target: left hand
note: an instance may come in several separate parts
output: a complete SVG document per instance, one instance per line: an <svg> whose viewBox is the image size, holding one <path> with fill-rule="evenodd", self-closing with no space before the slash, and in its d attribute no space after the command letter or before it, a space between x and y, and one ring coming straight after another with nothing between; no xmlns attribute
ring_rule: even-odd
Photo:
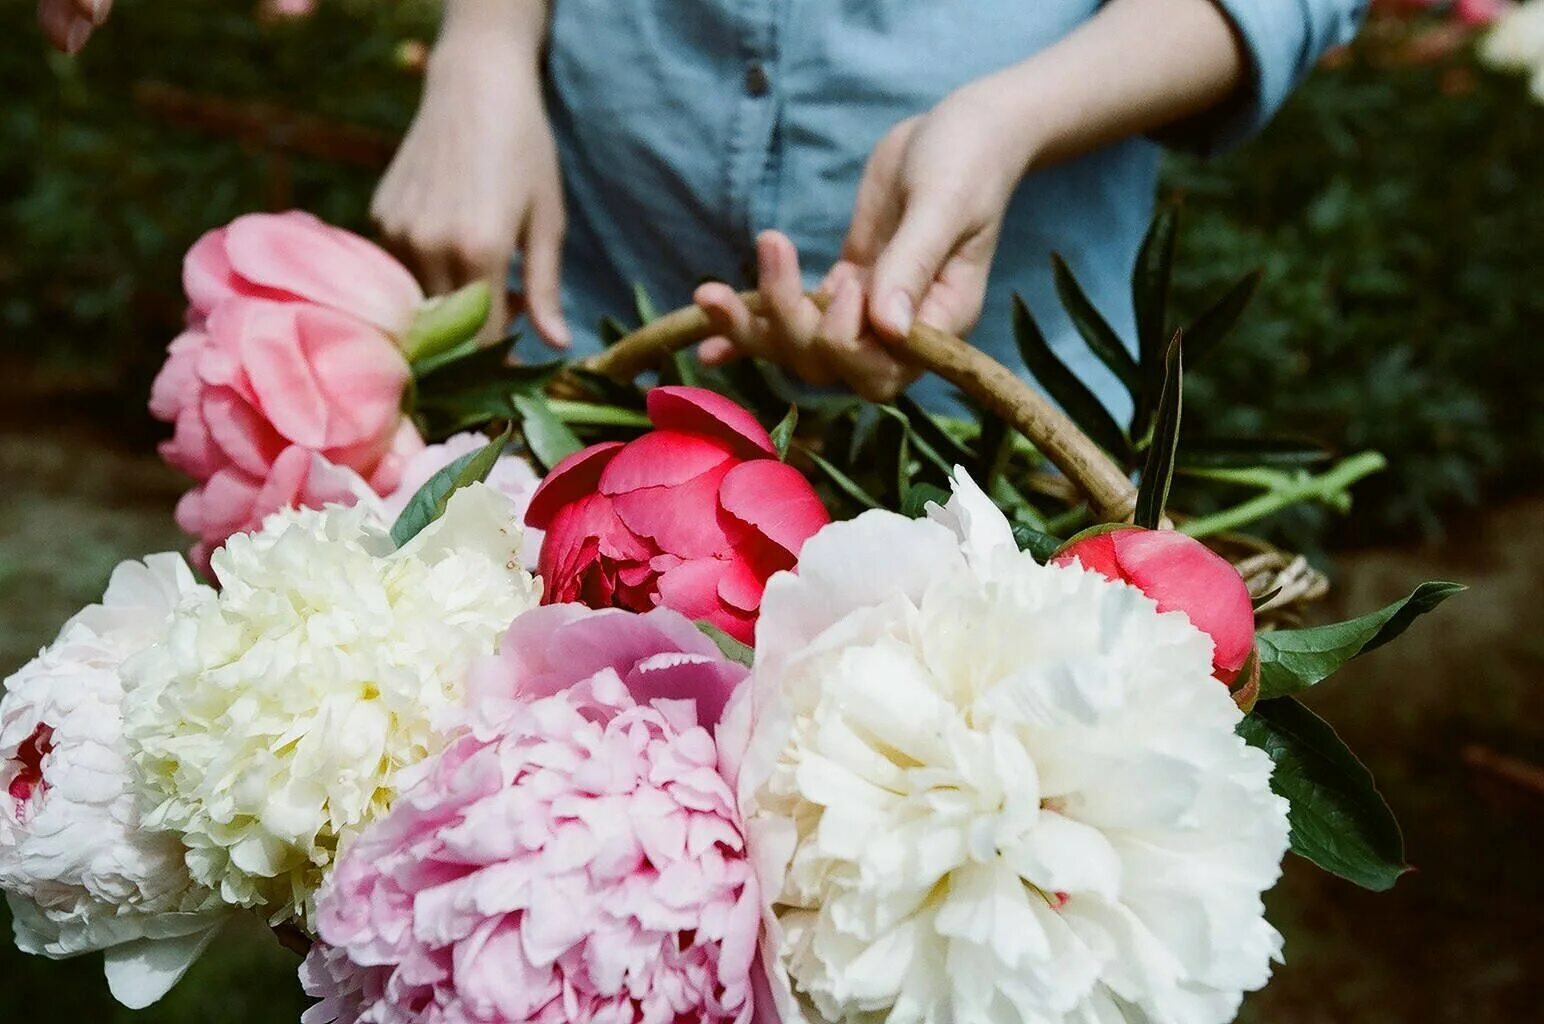
<svg viewBox="0 0 1544 1024"><path fill-rule="evenodd" d="M967 334L978 320L1006 206L1029 161L1025 148L1011 144L1014 134L983 82L952 93L927 114L898 123L876 146L860 183L851 226L840 259L821 288L832 300L824 315L804 294L795 250L784 235L767 231L758 241L758 260L765 315L755 318L727 285L703 285L695 296L721 334L699 349L705 363L723 362L742 350L770 358L816 384L840 378L866 397L888 400L915 379L916 371L900 363L885 347L907 336L914 318L952 334Z"/></svg>
<svg viewBox="0 0 1544 1024"><path fill-rule="evenodd" d="M94 30L104 24L111 10L113 0L39 0L37 15L40 28L51 44L60 51L72 55L80 51Z"/></svg>

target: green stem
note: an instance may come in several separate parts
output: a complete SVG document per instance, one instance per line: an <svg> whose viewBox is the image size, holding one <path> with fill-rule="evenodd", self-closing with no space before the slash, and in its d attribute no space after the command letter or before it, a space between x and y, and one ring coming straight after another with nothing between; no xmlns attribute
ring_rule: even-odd
<svg viewBox="0 0 1544 1024"><path fill-rule="evenodd" d="M572 400L549 398L547 404L560 420L567 424L616 426L648 428L652 423L644 412L601 404Z"/></svg>
<svg viewBox="0 0 1544 1024"><path fill-rule="evenodd" d="M1361 479L1386 467L1386 459L1379 452L1367 451L1347 458L1324 473L1316 476L1307 476L1267 491L1228 509L1190 520L1177 527L1182 533L1198 538L1236 530L1290 506L1309 500L1333 502L1338 498L1344 500L1347 489Z"/></svg>

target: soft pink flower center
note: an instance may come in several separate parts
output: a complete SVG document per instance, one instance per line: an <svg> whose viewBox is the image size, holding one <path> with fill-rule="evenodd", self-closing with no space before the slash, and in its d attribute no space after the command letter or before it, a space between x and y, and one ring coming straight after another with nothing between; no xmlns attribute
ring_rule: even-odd
<svg viewBox="0 0 1544 1024"><path fill-rule="evenodd" d="M30 737L19 746L12 763L18 766L7 791L17 804L19 813L37 792L44 788L42 765L43 759L53 751L53 728L41 722Z"/></svg>

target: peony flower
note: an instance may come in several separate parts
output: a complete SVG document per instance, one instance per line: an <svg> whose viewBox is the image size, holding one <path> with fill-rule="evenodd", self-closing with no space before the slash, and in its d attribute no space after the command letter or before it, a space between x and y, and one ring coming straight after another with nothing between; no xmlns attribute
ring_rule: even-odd
<svg viewBox="0 0 1544 1024"><path fill-rule="evenodd" d="M1055 564L1077 563L1112 580L1129 583L1154 600L1161 612L1178 611L1188 616L1193 625L1212 638L1214 675L1221 681L1232 684L1254 648L1255 620L1249 589L1238 572L1228 561L1194 538L1172 531L1157 531L1131 527L1102 532L1071 543L1053 558Z"/></svg>
<svg viewBox="0 0 1544 1024"><path fill-rule="evenodd" d="M538 603L539 587L519 564L520 529L507 499L481 484L455 492L443 517L395 552L385 527L358 508L286 511L272 516L258 534L236 534L212 560L222 591L203 591L176 610L166 642L126 664L125 733L145 791L145 823L183 834L191 875L233 905L267 908L273 920L309 918L312 894L343 844L391 805L399 771L428 757L445 744L435 720L459 702L470 664L495 650L498 636L514 615Z"/></svg>
<svg viewBox="0 0 1544 1024"><path fill-rule="evenodd" d="M183 279L190 303L188 329L170 344L166 363L153 385L150 408L156 418L175 424L173 437L161 445L162 458L198 482L178 506L178 524L200 539L194 558L200 562L231 533L255 530L268 513L296 504L352 501L361 489L352 483L355 473L379 494L396 488L403 462L424 444L400 408L411 374L398 344L425 298L407 270L370 242L299 212L248 215L202 237L187 254Z"/></svg>
<svg viewBox="0 0 1544 1024"><path fill-rule="evenodd" d="M107 979L115 998L136 1009L153 1003L178 980L212 937L223 916L212 893L192 881L183 863L184 848L175 835L143 826L137 810L132 772L122 734L120 668L124 659L158 640L175 605L205 592L179 556L164 553L116 567L101 604L89 606L68 622L52 645L8 679L0 706L0 887L8 895L17 945L25 952L59 958L104 950Z"/></svg>
<svg viewBox="0 0 1544 1024"><path fill-rule="evenodd" d="M747 1022L753 1011L751 972L759 921L759 896L729 786L717 770L715 743L698 711L720 705L743 675L683 618L662 608L643 616L564 605L538 609L514 621L497 660L482 665L474 694L471 731L422 768L391 810L347 849L317 901L320 939L301 971L307 993L324 999L305 1016L305 1023L449 1024Z"/></svg>
<svg viewBox="0 0 1544 1024"><path fill-rule="evenodd" d="M486 436L473 432L464 432L453 436L441 443L429 445L405 462L397 488L381 501L381 512L388 522L394 522L414 495L434 474L459 458L483 448L490 441ZM510 498L514 505L516 519L523 520L541 479L524 459L511 455L503 455L496 462L484 483ZM543 535L540 530L526 529L521 552L522 565L533 566L538 562Z"/></svg>
<svg viewBox="0 0 1544 1024"><path fill-rule="evenodd" d="M797 574L779 574L768 585L757 630L757 657L747 699L736 705L734 747L744 746L738 792L765 905L764 963L782 1020L945 1024L968 1021L1191 1023L1231 1021L1244 991L1264 985L1281 939L1264 919L1260 894L1275 882L1287 843L1286 804L1269 790L1270 760L1234 734L1242 713L1211 676L1211 642L1181 614L1164 613L1142 592L1076 566L1042 566L1016 548L1005 518L961 471L949 506L920 521L877 510L826 528L805 544Z"/></svg>
<svg viewBox="0 0 1544 1024"><path fill-rule="evenodd" d="M600 444L577 452L554 467L532 500L525 523L547 531L539 564L548 600L645 611L659 604L707 621L743 642L750 642L765 580L774 572L792 567L804 540L830 519L811 486L797 471L778 460L769 435L748 412L724 397L696 387L657 387L648 392L648 414L657 429L633 441Z"/></svg>

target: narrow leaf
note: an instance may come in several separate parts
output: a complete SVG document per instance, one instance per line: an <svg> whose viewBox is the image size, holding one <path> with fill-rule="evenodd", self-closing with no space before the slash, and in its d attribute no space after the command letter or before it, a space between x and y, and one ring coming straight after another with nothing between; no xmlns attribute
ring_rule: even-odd
<svg viewBox="0 0 1544 1024"><path fill-rule="evenodd" d="M769 433L779 459L786 462L787 454L798 424L799 414L797 405L790 404L787 413Z"/></svg>
<svg viewBox="0 0 1544 1024"><path fill-rule="evenodd" d="M512 428L506 428L502 434L480 449L465 454L439 470L414 493L392 526L390 533L395 544L400 548L443 514L451 496L457 489L486 479L512 436Z"/></svg>
<svg viewBox="0 0 1544 1024"><path fill-rule="evenodd" d="M1090 301L1065 261L1059 254L1053 253L1052 258L1056 289L1063 305L1077 330L1094 354L1111 370L1134 397L1140 389L1140 374L1138 365L1119 336Z"/></svg>
<svg viewBox="0 0 1544 1024"><path fill-rule="evenodd" d="M645 325L658 318L657 309L643 284L635 283L632 288L634 303L635 314L640 323Z"/></svg>
<svg viewBox="0 0 1544 1024"><path fill-rule="evenodd" d="M958 465L968 464L971 458L970 450L950 433L926 410L914 399L903 393L895 401L895 405L907 418L918 439L933 449L939 457Z"/></svg>
<svg viewBox="0 0 1544 1024"><path fill-rule="evenodd" d="M462 419L483 418L510 418L516 414L511 396L518 393L535 394L563 367L560 361L537 364L515 364L508 361L510 340L495 345L470 349L458 348L447 354L455 357L447 361L437 361L429 368L420 370L416 383L417 392L416 405L419 410Z"/></svg>
<svg viewBox="0 0 1544 1024"><path fill-rule="evenodd" d="M1163 209L1156 215L1143 242L1133 271L1132 291L1138 336L1139 360L1142 378L1136 400L1131 436L1143 436L1157 406L1165 372L1167 331L1167 309L1177 235L1177 208L1171 206Z"/></svg>
<svg viewBox="0 0 1544 1024"><path fill-rule="evenodd" d="M423 302L400 342L404 354L413 363L432 358L475 336L487 320L491 306L491 294L487 282L479 280L471 283L450 294L433 297Z"/></svg>
<svg viewBox="0 0 1544 1024"><path fill-rule="evenodd" d="M1035 529L1026 523L1016 521L1011 524L1014 539L1020 551L1029 551L1036 560L1042 564L1049 561L1064 544L1061 539L1049 533Z"/></svg>
<svg viewBox="0 0 1544 1024"><path fill-rule="evenodd" d="M1191 366L1197 366L1223 341L1236 325L1252 300L1263 276L1263 271L1257 270L1248 274L1229 288L1218 301L1197 317L1186 332L1186 340Z"/></svg>
<svg viewBox="0 0 1544 1024"><path fill-rule="evenodd" d="M599 336L604 346L609 347L629 333L628 329L623 323L613 316L607 315L602 317L599 327Z"/></svg>
<svg viewBox="0 0 1544 1024"><path fill-rule="evenodd" d="M1183 374L1182 343L1177 332L1166 355L1163 384L1159 396L1154 430L1139 488L1134 517L1135 525L1155 530L1161 522L1172 480L1182 408Z"/></svg>
<svg viewBox="0 0 1544 1024"><path fill-rule="evenodd" d="M1289 802L1290 843L1293 851L1327 871L1367 889L1384 892L1409 868L1404 861L1403 839L1394 816L1378 790L1371 775L1328 724L1293 698L1257 702L1252 713L1242 720L1237 731L1246 742L1266 752L1274 763L1271 788Z"/></svg>
<svg viewBox="0 0 1544 1024"><path fill-rule="evenodd" d="M951 496L949 491L932 483L916 483L910 487L906 500L902 503L901 510L902 514L910 518L921 518L925 516L929 503L935 503L941 506L946 505Z"/></svg>
<svg viewBox="0 0 1544 1024"><path fill-rule="evenodd" d="M1176 465L1182 469L1249 468L1257 467L1294 468L1314 465L1328 460L1334 453L1312 439L1284 436L1238 437L1208 436L1187 436L1180 442ZM1187 362L1194 366L1189 337L1185 335L1185 347Z"/></svg>
<svg viewBox="0 0 1544 1024"><path fill-rule="evenodd" d="M700 631L713 641L725 658L748 668L752 666L754 655L754 649L733 637L718 627L705 620L698 620L694 623Z"/></svg>
<svg viewBox="0 0 1544 1024"><path fill-rule="evenodd" d="M1300 692L1326 679L1348 661L1383 645L1400 635L1417 618L1466 588L1459 584L1447 582L1425 582L1408 596L1378 611L1344 622L1308 628L1262 632L1256 638L1261 664L1261 699L1270 699Z"/></svg>
<svg viewBox="0 0 1544 1024"><path fill-rule="evenodd" d="M1021 297L1015 293L1013 297L1013 328L1018 347L1026 365L1039 383L1088 436L1107 451L1123 458L1131 447L1124 434L1104 406L1078 377L1072 373L1052 350Z"/></svg>
<svg viewBox="0 0 1544 1024"><path fill-rule="evenodd" d="M827 476L837 488L858 504L866 508L882 508L882 504L858 484L829 461L812 451L806 451L805 454L817 468Z"/></svg>
<svg viewBox="0 0 1544 1024"><path fill-rule="evenodd" d="M549 470L563 458L581 449L583 445L539 394L512 396L525 440L533 455Z"/></svg>

